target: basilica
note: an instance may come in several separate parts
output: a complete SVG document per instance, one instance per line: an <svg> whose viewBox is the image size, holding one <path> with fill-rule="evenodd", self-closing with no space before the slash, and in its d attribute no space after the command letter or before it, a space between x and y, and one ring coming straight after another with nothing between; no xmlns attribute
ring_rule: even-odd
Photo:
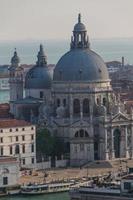
<svg viewBox="0 0 133 200"><path fill-rule="evenodd" d="M91 50L90 42L85 25L81 22L81 16L79 13L78 20L74 27L70 45L70 50L61 57L53 70L49 69L47 62L47 58L41 44L37 57L37 62L28 72L24 81L23 70L19 64L19 58L15 50L14 55L11 60L10 75L10 111L16 119L24 119L36 124L39 127L44 127L48 129L51 134L54 134L65 142L69 149L70 155L70 166L80 166L94 160L110 160L118 158L133 158L133 113L132 108L130 113L126 111L124 104L120 100L119 95L115 95L111 86L107 68L102 58L98 54Z"/></svg>

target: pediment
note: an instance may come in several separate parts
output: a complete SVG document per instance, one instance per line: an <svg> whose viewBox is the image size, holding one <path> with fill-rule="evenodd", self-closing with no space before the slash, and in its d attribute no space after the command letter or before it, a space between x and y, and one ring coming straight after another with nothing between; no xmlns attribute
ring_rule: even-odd
<svg viewBox="0 0 133 200"><path fill-rule="evenodd" d="M121 121L129 121L129 117L128 119L127 115L124 114L120 112L118 113L113 117L112 122Z"/></svg>
<svg viewBox="0 0 133 200"><path fill-rule="evenodd" d="M85 127L90 125L91 124L87 121L83 120L79 120L77 121L72 123L71 127L76 127L74 128L78 127L82 127L80 126L84 127L85 125Z"/></svg>

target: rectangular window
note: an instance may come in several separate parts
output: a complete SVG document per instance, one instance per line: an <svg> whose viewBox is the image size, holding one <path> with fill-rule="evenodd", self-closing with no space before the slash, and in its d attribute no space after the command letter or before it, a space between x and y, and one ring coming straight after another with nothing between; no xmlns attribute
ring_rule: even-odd
<svg viewBox="0 0 133 200"><path fill-rule="evenodd" d="M16 141L18 141L18 136L16 136Z"/></svg>
<svg viewBox="0 0 133 200"><path fill-rule="evenodd" d="M25 141L25 136L23 134L22 139L22 141Z"/></svg>
<svg viewBox="0 0 133 200"><path fill-rule="evenodd" d="M12 150L12 146L10 146L10 155L12 155L13 154Z"/></svg>
<svg viewBox="0 0 133 200"><path fill-rule="evenodd" d="M0 151L0 155L3 156L3 147L1 147Z"/></svg>
<svg viewBox="0 0 133 200"><path fill-rule="evenodd" d="M25 159L23 157L22 162L22 164L25 165Z"/></svg>
<svg viewBox="0 0 133 200"><path fill-rule="evenodd" d="M3 177L3 185L8 185L8 177Z"/></svg>
<svg viewBox="0 0 133 200"><path fill-rule="evenodd" d="M3 143L3 138L0 138L0 142Z"/></svg>
<svg viewBox="0 0 133 200"><path fill-rule="evenodd" d="M33 165L34 163L34 159L33 157L31 161L32 163Z"/></svg>
<svg viewBox="0 0 133 200"><path fill-rule="evenodd" d="M23 145L22 148L22 153L25 153L25 145Z"/></svg>
<svg viewBox="0 0 133 200"><path fill-rule="evenodd" d="M34 140L34 135L31 135L31 140Z"/></svg>
<svg viewBox="0 0 133 200"><path fill-rule="evenodd" d="M34 152L34 144L32 144L31 147L31 152Z"/></svg>

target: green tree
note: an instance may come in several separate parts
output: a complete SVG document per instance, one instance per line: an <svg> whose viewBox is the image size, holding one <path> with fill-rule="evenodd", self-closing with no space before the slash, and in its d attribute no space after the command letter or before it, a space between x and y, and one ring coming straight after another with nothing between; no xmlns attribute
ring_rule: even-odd
<svg viewBox="0 0 133 200"><path fill-rule="evenodd" d="M37 155L40 156L59 156L65 153L65 146L63 141L59 138L55 136L52 136L48 130L46 129L41 130L37 131L36 139L36 143Z"/></svg>

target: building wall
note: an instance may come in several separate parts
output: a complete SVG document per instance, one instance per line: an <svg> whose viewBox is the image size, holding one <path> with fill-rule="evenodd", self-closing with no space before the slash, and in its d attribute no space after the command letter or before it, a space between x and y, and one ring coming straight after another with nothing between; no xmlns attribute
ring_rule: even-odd
<svg viewBox="0 0 133 200"><path fill-rule="evenodd" d="M26 89L25 92L25 96L28 97L30 96L35 98L44 99L45 103L46 101L51 99L51 90L49 89ZM41 94L42 93L44 94Z"/></svg>
<svg viewBox="0 0 133 200"><path fill-rule="evenodd" d="M36 162L36 131L35 126L24 126L24 127L6 128L0 129L0 155L13 156L17 156L19 159L21 167L27 167L33 165L33 168ZM16 146L19 146L19 152L16 152ZM12 151L11 153L11 149L12 147ZM34 162L34 163L31 162L35 161ZM25 147L25 151L24 149Z"/></svg>
<svg viewBox="0 0 133 200"><path fill-rule="evenodd" d="M2 162L2 164L0 160L0 175L1 173L0 178L0 187L4 187L17 185L18 184L19 174L19 163L17 162ZM6 184L3 183L3 180L6 176L8 180L8 183Z"/></svg>

